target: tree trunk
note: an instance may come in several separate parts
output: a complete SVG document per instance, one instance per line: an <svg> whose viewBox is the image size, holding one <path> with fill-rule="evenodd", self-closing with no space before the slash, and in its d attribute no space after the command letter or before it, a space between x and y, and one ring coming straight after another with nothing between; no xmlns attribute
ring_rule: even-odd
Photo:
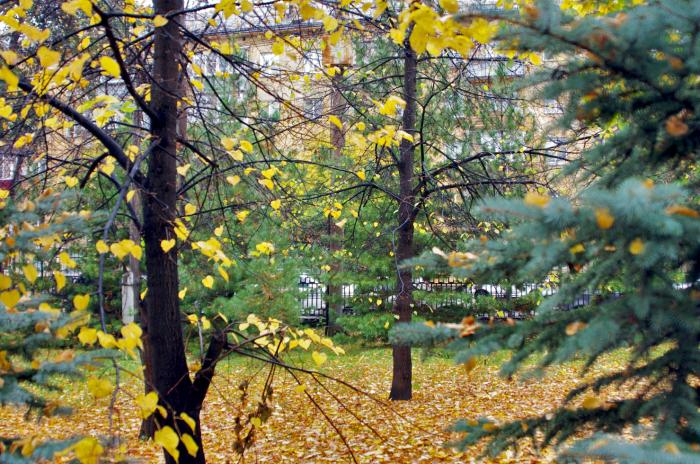
<svg viewBox="0 0 700 464"><path fill-rule="evenodd" d="M184 412L196 421L196 431L192 434L199 448L196 458L190 456L180 441L179 464L205 463L201 439L199 416L203 397L196 394L189 376L182 331L178 292L178 278L177 247L164 254L160 242L174 237L173 223L177 215L176 205L177 195L177 134L178 118L177 103L181 87L179 82L180 72L179 66L182 43L178 17L173 17L166 25L155 29L152 94L152 108L156 117L152 119L150 132L157 144L150 153L143 205L143 224L148 292L145 299L144 324L148 347L146 365L151 371L148 376L168 413L168 417L161 422L161 426L169 425L183 432L189 431L188 426L177 417ZM154 0L154 14L166 16L170 12L183 10L183 0ZM165 453L166 464L176 462L169 454Z"/></svg>
<svg viewBox="0 0 700 464"><path fill-rule="evenodd" d="M399 264L405 260L414 257L414 221L415 217L414 172L414 143L402 138L399 149L399 196L398 221L397 260ZM393 376L390 394L390 400L409 400L412 396L412 370L411 347L395 345L392 347L393 367ZM404 62L404 99L407 103L403 113L402 130L414 136L416 116L416 91L417 57L410 45L406 44L404 48L405 55ZM394 305L394 312L399 315L398 324L410 322L413 309L413 298L412 273L411 269L399 269L397 273L397 295Z"/></svg>

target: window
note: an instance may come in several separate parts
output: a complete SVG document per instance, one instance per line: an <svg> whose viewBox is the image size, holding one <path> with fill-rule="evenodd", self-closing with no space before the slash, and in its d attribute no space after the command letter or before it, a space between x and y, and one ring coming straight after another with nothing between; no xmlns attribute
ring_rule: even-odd
<svg viewBox="0 0 700 464"><path fill-rule="evenodd" d="M306 98L304 102L305 106L304 107L305 117L308 119L316 119L321 117L323 113L323 98Z"/></svg>
<svg viewBox="0 0 700 464"><path fill-rule="evenodd" d="M567 157L568 153L566 149L566 139L557 137L549 137L547 147L545 147L545 152L549 155L545 158L547 166L552 167L560 167L564 165L568 162Z"/></svg>
<svg viewBox="0 0 700 464"><path fill-rule="evenodd" d="M308 74L313 74L320 71L323 67L322 58L320 51L316 50L308 50L302 58L303 62L303 73Z"/></svg>
<svg viewBox="0 0 700 464"><path fill-rule="evenodd" d="M260 118L268 120L273 122L275 121L279 121L280 117L280 103L275 100L270 101L261 103Z"/></svg>
<svg viewBox="0 0 700 464"><path fill-rule="evenodd" d="M277 66L277 57L272 53L260 53L260 63L261 71L266 74L270 75L277 74L279 70Z"/></svg>
<svg viewBox="0 0 700 464"><path fill-rule="evenodd" d="M246 78L239 74L236 78L234 86L235 86L234 91L237 101L241 102L245 100L249 92L250 87L248 82Z"/></svg>
<svg viewBox="0 0 700 464"><path fill-rule="evenodd" d="M563 109L557 100L553 99L547 99L544 103L543 113L546 114L554 115L563 113Z"/></svg>
<svg viewBox="0 0 700 464"><path fill-rule="evenodd" d="M12 180L14 176L14 172L17 160L15 156L9 155L0 155L0 180Z"/></svg>

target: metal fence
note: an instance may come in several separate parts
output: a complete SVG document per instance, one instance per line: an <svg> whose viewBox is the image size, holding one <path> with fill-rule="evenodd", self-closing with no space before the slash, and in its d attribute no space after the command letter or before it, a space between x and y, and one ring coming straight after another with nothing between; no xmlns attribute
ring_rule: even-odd
<svg viewBox="0 0 700 464"><path fill-rule="evenodd" d="M417 279L412 283L416 292L416 304L429 304L435 307L462 305L466 306L473 297L484 295L492 296L498 299L507 299L523 297L535 291L539 291L541 295L546 296L554 294L556 290L553 286L532 284L511 288L495 285L476 285L450 278L432 281ZM327 325L329 309L329 294L327 286L307 275L301 275L299 282L301 313L300 317L302 322L318 325ZM378 285L369 292L358 293L356 285L341 285L335 290L342 300L337 304L343 308L343 313L350 314L354 313L353 306L360 298L384 296L387 304L392 304L395 291L394 286ZM591 301L591 295L583 295L569 306L576 307L586 304Z"/></svg>

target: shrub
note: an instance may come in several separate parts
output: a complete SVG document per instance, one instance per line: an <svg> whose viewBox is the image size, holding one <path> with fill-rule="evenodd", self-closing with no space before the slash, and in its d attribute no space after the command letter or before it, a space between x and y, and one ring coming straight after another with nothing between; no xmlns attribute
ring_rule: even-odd
<svg viewBox="0 0 700 464"><path fill-rule="evenodd" d="M361 315L355 315L341 316L336 319L336 323L342 330L345 336L349 338L349 341L355 341L367 343L380 343L384 344L388 342L388 331L393 326L395 319L391 313L381 312L374 312Z"/></svg>

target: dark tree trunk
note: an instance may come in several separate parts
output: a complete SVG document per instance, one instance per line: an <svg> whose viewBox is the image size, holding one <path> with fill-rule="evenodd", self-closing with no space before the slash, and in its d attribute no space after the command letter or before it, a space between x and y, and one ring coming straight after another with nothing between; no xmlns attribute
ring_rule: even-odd
<svg viewBox="0 0 700 464"><path fill-rule="evenodd" d="M402 138L399 149L399 195L398 222L397 259L400 264L405 260L414 257L414 222L415 216L414 171L414 142ZM393 376L390 394L390 400L409 400L412 396L412 369L411 350L410 346L393 345L392 349L393 365ZM406 102L403 115L402 129L413 136L415 132L416 110L416 90L417 56L408 43L404 48L405 53L404 64L404 93L403 97ZM412 272L409 268L397 270L397 295L394 305L394 312L399 315L398 324L410 322L413 308Z"/></svg>
<svg viewBox="0 0 700 464"><path fill-rule="evenodd" d="M197 395L189 376L182 331L178 292L178 278L177 247L164 254L160 242L174 237L173 223L177 215L176 205L177 195L177 135L178 119L177 102L181 87L179 82L180 74L179 66L182 41L177 18L172 18L166 25L155 29L152 94L152 108L156 117L152 119L150 132L157 145L153 148L148 161L148 171L143 200L143 230L145 249L148 292L145 299L144 324L147 339L146 366L150 371L146 376L152 383L168 413L168 417L160 424L174 426L178 420L177 430L188 433L189 427L177 418L183 411L196 421L196 431L192 434L200 449L195 457L190 456L180 442L179 464L205 463L201 439L199 416L203 395ZM183 0L154 0L154 14L166 16L168 13L184 9ZM166 452L165 461L172 464L176 461Z"/></svg>

